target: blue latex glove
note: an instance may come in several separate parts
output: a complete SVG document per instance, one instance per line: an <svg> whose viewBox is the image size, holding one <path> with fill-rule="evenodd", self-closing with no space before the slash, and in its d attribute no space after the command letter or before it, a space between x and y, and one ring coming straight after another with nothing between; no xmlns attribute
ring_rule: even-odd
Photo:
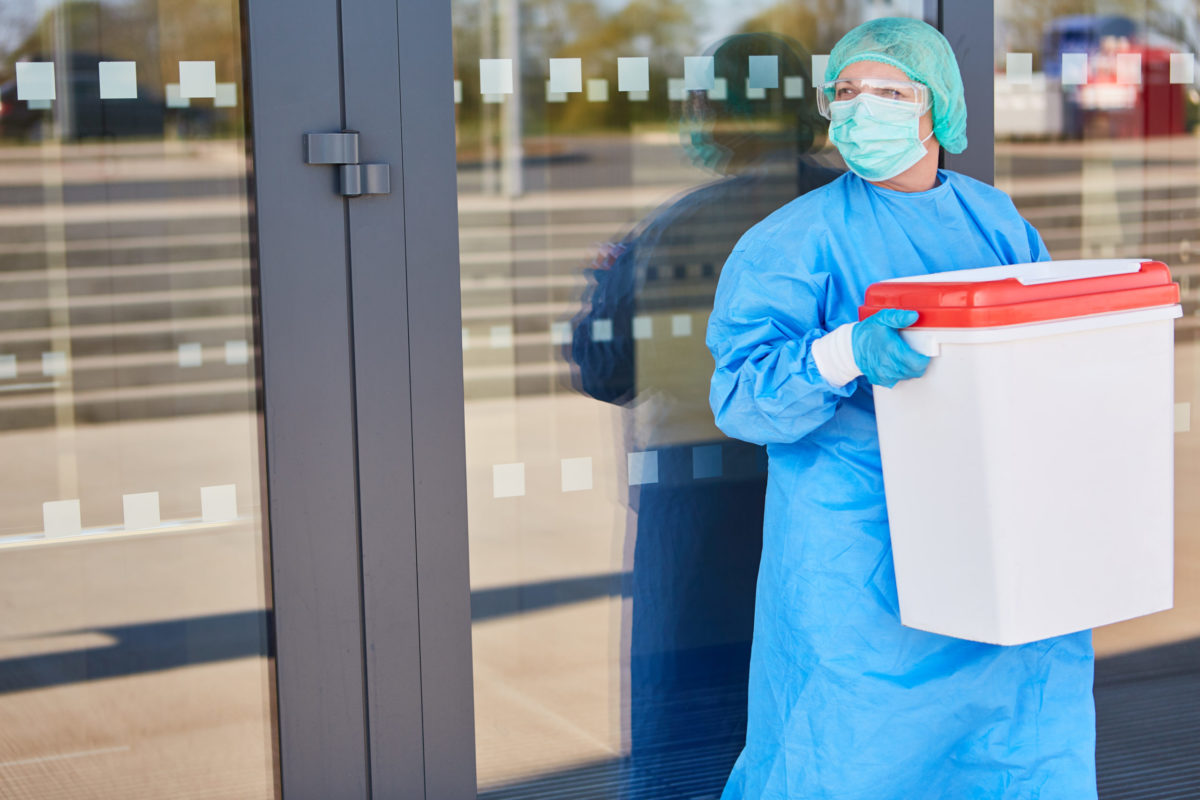
<svg viewBox="0 0 1200 800"><path fill-rule="evenodd" d="M911 325L917 321L919 314L915 311L896 309L884 309L859 322L853 328L851 340L853 355L858 367L872 384L891 388L899 381L919 377L924 374L930 359L912 349L901 337L897 330Z"/></svg>

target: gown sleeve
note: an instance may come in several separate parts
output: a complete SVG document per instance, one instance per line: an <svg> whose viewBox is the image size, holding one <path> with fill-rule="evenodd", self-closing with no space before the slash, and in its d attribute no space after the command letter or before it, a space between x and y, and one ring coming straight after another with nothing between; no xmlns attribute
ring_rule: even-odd
<svg viewBox="0 0 1200 800"><path fill-rule="evenodd" d="M710 388L710 403L718 428L731 437L756 444L792 443L799 440L834 416L839 401L855 391L857 380L836 388L824 380L811 354L811 344L826 333L829 274L805 270L802 265L822 262L818 246L803 247L790 257L768 247L738 247L723 267L705 340L716 362Z"/></svg>
<svg viewBox="0 0 1200 800"><path fill-rule="evenodd" d="M1031 255L1031 262L1039 262L1052 260L1049 251L1037 229L1026 220L1022 218L1028 238Z"/></svg>

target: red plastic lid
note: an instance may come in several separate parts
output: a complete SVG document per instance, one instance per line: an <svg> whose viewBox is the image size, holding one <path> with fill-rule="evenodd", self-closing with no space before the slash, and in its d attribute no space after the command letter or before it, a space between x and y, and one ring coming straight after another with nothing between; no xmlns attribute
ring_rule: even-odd
<svg viewBox="0 0 1200 800"><path fill-rule="evenodd" d="M1168 266L1159 261L1107 260L1045 262L967 270L879 282L869 287L858 315L861 320L882 309L895 308L918 311L920 316L914 327L961 328L1005 326L1176 304L1180 297L1178 284L1172 283Z"/></svg>

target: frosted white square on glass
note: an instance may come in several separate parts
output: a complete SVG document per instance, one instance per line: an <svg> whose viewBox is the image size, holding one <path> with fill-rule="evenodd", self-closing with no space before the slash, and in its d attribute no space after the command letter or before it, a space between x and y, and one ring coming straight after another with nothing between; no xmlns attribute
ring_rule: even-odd
<svg viewBox="0 0 1200 800"><path fill-rule="evenodd" d="M453 84L454 102L459 105L462 101L463 95L462 80L454 80Z"/></svg>
<svg viewBox="0 0 1200 800"><path fill-rule="evenodd" d="M750 79L747 77L746 97L750 100L761 100L766 98L766 89L764 88L754 87L750 86Z"/></svg>
<svg viewBox="0 0 1200 800"><path fill-rule="evenodd" d="M99 80L99 93L101 99L130 99L137 98L136 63L132 61L110 62L101 61L98 68Z"/></svg>
<svg viewBox="0 0 1200 800"><path fill-rule="evenodd" d="M462 328L461 332L462 336L462 349L465 350L469 349L470 345L470 335L468 329Z"/></svg>
<svg viewBox="0 0 1200 800"><path fill-rule="evenodd" d="M178 346L178 363L181 368L189 368L198 367L203 364L203 352L201 344L197 343L185 343Z"/></svg>
<svg viewBox="0 0 1200 800"><path fill-rule="evenodd" d="M561 460L561 485L564 492L589 490L593 488L592 463L592 457L580 457L578 458L565 458Z"/></svg>
<svg viewBox="0 0 1200 800"><path fill-rule="evenodd" d="M632 102L646 102L649 98L649 91L630 91L628 94L628 99Z"/></svg>
<svg viewBox="0 0 1200 800"><path fill-rule="evenodd" d="M504 102L505 96L504 94L484 94L482 97L484 104L499 104Z"/></svg>
<svg viewBox="0 0 1200 800"><path fill-rule="evenodd" d="M805 91L805 82L803 76L785 76L783 90L784 97L788 99L800 99L804 97Z"/></svg>
<svg viewBox="0 0 1200 800"><path fill-rule="evenodd" d="M80 502L77 498L70 500L43 502L43 521L45 536L50 537L56 537L77 535L82 532Z"/></svg>
<svg viewBox="0 0 1200 800"><path fill-rule="evenodd" d="M549 91L561 93L578 92L582 91L582 63L580 58L550 58L549 63Z"/></svg>
<svg viewBox="0 0 1200 800"><path fill-rule="evenodd" d="M647 57L618 57L618 90L629 92L649 92L649 65Z"/></svg>
<svg viewBox="0 0 1200 800"><path fill-rule="evenodd" d="M824 83L826 79L825 76L829 59L829 55L826 54L822 55L812 55L812 81L814 86Z"/></svg>
<svg viewBox="0 0 1200 800"><path fill-rule="evenodd" d="M52 108L53 101L49 100L31 100L26 101L28 110L47 110Z"/></svg>
<svg viewBox="0 0 1200 800"><path fill-rule="evenodd" d="M166 106L170 108L185 108L190 106L190 100L181 94L181 89L179 84L166 84L165 88L166 94Z"/></svg>
<svg viewBox="0 0 1200 800"><path fill-rule="evenodd" d="M490 329L490 346L495 349L501 349L513 347L513 330L511 325L503 325L501 326L492 326Z"/></svg>
<svg viewBox="0 0 1200 800"><path fill-rule="evenodd" d="M123 494L124 529L129 531L149 529L158 527L161 523L158 492Z"/></svg>
<svg viewBox="0 0 1200 800"><path fill-rule="evenodd" d="M668 99L671 101L683 101L685 98L685 83L683 79L679 78L668 78Z"/></svg>
<svg viewBox="0 0 1200 800"><path fill-rule="evenodd" d="M628 454L628 479L629 485L640 485L657 483L659 479L658 451L645 451L643 452L632 452Z"/></svg>
<svg viewBox="0 0 1200 800"><path fill-rule="evenodd" d="M522 496L525 494L525 475L523 463L512 463L508 464L493 465L493 497L498 498Z"/></svg>
<svg viewBox="0 0 1200 800"><path fill-rule="evenodd" d="M609 84L607 79L589 79L587 82L587 100L590 102L606 102L609 98Z"/></svg>
<svg viewBox="0 0 1200 800"><path fill-rule="evenodd" d="M67 358L65 353L60 351L42 352L42 373L46 376L57 376L64 375L67 371Z"/></svg>
<svg viewBox="0 0 1200 800"><path fill-rule="evenodd" d="M0 355L0 379L8 379L15 378L18 372L16 355Z"/></svg>
<svg viewBox="0 0 1200 800"><path fill-rule="evenodd" d="M237 84L233 83L217 83L214 101L214 107L237 107Z"/></svg>
<svg viewBox="0 0 1200 800"><path fill-rule="evenodd" d="M1011 52L1006 54L1006 76L1009 84L1032 84L1032 53L1023 53Z"/></svg>
<svg viewBox="0 0 1200 800"><path fill-rule="evenodd" d="M228 365L239 365L248 363L249 359L249 350L248 343L243 340L233 340L225 342L225 360Z"/></svg>
<svg viewBox="0 0 1200 800"><path fill-rule="evenodd" d="M181 96L185 98L216 98L216 74L214 61L179 61L180 89Z"/></svg>
<svg viewBox="0 0 1200 800"><path fill-rule="evenodd" d="M712 100L723 101L727 99L728 93L728 84L726 78L715 78L713 87L708 93L708 98Z"/></svg>
<svg viewBox="0 0 1200 800"><path fill-rule="evenodd" d="M236 485L232 484L201 487L202 522L209 523L231 521L238 518Z"/></svg>
<svg viewBox="0 0 1200 800"><path fill-rule="evenodd" d="M553 345L563 345L568 344L571 340L571 332L570 323L566 322L556 322L551 324L550 329L550 340Z"/></svg>
<svg viewBox="0 0 1200 800"><path fill-rule="evenodd" d="M693 462L693 478L697 480L711 478L720 477L723 471L721 445L710 445L708 446L700 446L692 448Z"/></svg>
<svg viewBox="0 0 1200 800"><path fill-rule="evenodd" d="M772 55L750 55L749 62L748 89L774 89L779 87L779 79L778 56Z"/></svg>
<svg viewBox="0 0 1200 800"><path fill-rule="evenodd" d="M1195 56L1190 53L1171 53L1170 58L1170 66L1169 81L1174 84L1190 84L1194 82L1195 64Z"/></svg>
<svg viewBox="0 0 1200 800"><path fill-rule="evenodd" d="M1134 85L1142 83L1142 68L1141 53L1122 53L1117 55L1117 82L1123 84Z"/></svg>
<svg viewBox="0 0 1200 800"><path fill-rule="evenodd" d="M486 95L512 94L513 90L513 71L511 59L480 59L480 93Z"/></svg>
<svg viewBox="0 0 1200 800"><path fill-rule="evenodd" d="M1078 85L1087 83L1088 76L1087 53L1063 53L1061 59L1061 81L1063 85Z"/></svg>
<svg viewBox="0 0 1200 800"><path fill-rule="evenodd" d="M715 82L715 65L713 56L702 56L698 57L684 57L684 90L712 90Z"/></svg>
<svg viewBox="0 0 1200 800"><path fill-rule="evenodd" d="M559 92L551 90L551 83L548 79L545 84L546 92L546 101L549 103L562 103L567 101L567 94L563 92Z"/></svg>
<svg viewBox="0 0 1200 800"><path fill-rule="evenodd" d="M653 322L651 317L642 315L634 317L632 326L634 339L648 339L652 337L653 329Z"/></svg>
<svg viewBox="0 0 1200 800"><path fill-rule="evenodd" d="M692 332L692 320L691 315L685 314L674 314L671 319L673 337L683 337L690 336Z"/></svg>
<svg viewBox="0 0 1200 800"><path fill-rule="evenodd" d="M18 62L16 66L17 100L55 100L55 74L53 62Z"/></svg>
<svg viewBox="0 0 1200 800"><path fill-rule="evenodd" d="M612 341L613 337L613 327L612 320L608 319L598 319L593 321L592 326L592 340L596 342L603 342Z"/></svg>
<svg viewBox="0 0 1200 800"><path fill-rule="evenodd" d="M1174 431L1178 433L1190 431L1190 403L1184 402L1182 403L1176 403L1174 407Z"/></svg>

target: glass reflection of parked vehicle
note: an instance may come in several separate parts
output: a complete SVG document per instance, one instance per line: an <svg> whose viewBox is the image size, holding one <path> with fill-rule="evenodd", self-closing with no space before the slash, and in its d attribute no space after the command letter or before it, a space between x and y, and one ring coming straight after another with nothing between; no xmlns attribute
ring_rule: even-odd
<svg viewBox="0 0 1200 800"><path fill-rule="evenodd" d="M1042 58L1046 76L1061 86L1063 134L1069 137L1136 137L1185 133L1188 127L1186 84L1170 82L1170 52L1187 52L1189 48L1164 41L1151 41L1153 35L1132 20L1121 15L1077 15L1055 19L1047 25L1043 35ZM1067 54L1086 54L1086 74L1084 83L1062 83L1062 57Z"/></svg>
<svg viewBox="0 0 1200 800"><path fill-rule="evenodd" d="M75 54L71 57L68 86L69 102L61 105L62 98L42 104L18 99L16 79L12 78L0 85L0 135L7 138L40 139L50 135L56 111L70 114L70 119L60 126L60 133L72 139L120 137L161 137L164 133L166 110L163 96L139 84L136 98L100 100L98 63L106 58L92 54ZM49 57L38 55L28 59L32 61L53 61ZM51 103L61 103L56 109Z"/></svg>

